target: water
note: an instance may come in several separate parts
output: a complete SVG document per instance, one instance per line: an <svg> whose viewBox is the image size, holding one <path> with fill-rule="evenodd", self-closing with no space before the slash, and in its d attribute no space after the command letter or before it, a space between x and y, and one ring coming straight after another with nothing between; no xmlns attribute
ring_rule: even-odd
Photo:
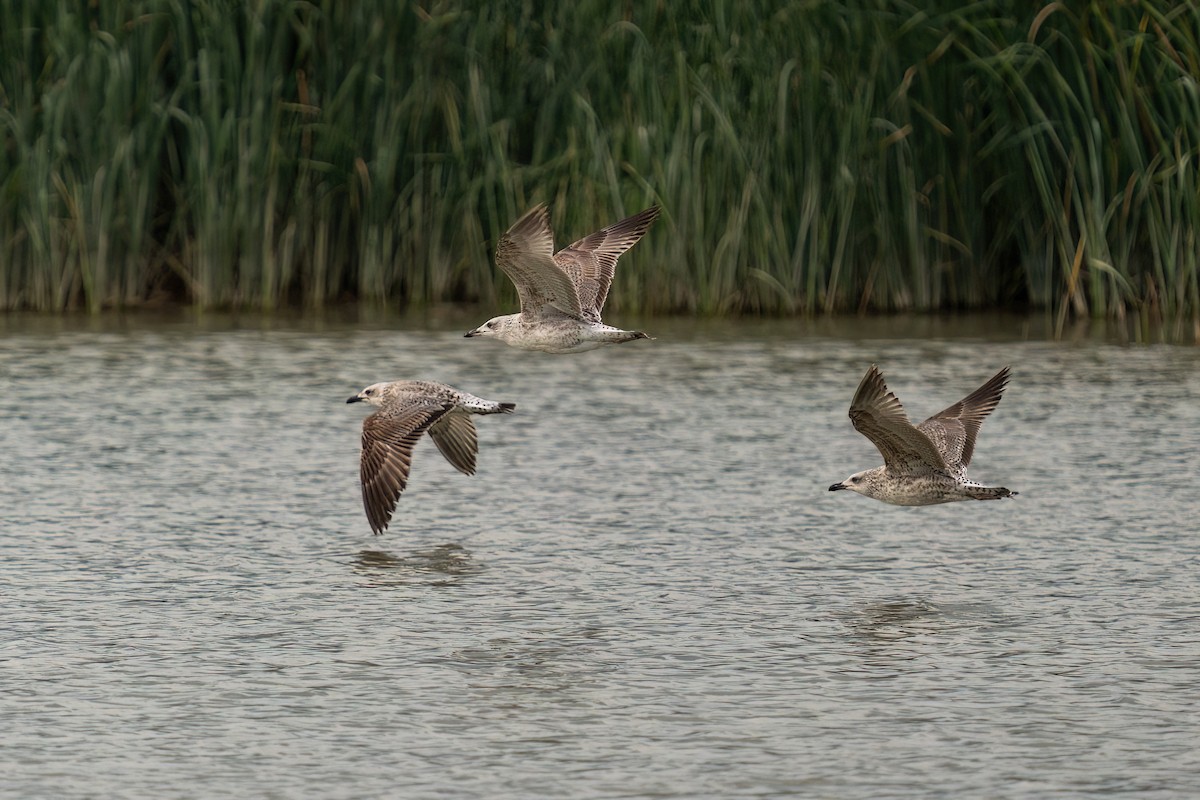
<svg viewBox="0 0 1200 800"><path fill-rule="evenodd" d="M0 759L0 794L11 797L591 798L1193 796L1200 767L1200 537L1200 351L1186 347L1048 342L1010 319L970 327L921 321L920 337L887 338L883 323L699 325L644 322L660 339L558 358L460 338L469 325L110 320L75 324L11 318L0 333ZM980 435L971 475L1022 492L1014 501L899 509L826 487L880 459L845 416L858 379L874 361L916 419L963 396L1008 362L1015 379ZM434 378L519 407L516 414L480 418L479 474L459 476L425 440L389 533L373 538L358 501L357 454L362 408L343 401L365 384L398 377Z"/></svg>

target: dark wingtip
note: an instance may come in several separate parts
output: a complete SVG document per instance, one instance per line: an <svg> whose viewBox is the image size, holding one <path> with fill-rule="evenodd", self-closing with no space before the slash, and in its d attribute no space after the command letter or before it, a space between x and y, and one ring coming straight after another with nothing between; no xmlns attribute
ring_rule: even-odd
<svg viewBox="0 0 1200 800"><path fill-rule="evenodd" d="M655 337L652 337L648 334L644 332L638 331L634 332L634 339L644 339L651 340Z"/></svg>
<svg viewBox="0 0 1200 800"><path fill-rule="evenodd" d="M516 410L516 403L499 403L501 412L506 413L510 413Z"/></svg>

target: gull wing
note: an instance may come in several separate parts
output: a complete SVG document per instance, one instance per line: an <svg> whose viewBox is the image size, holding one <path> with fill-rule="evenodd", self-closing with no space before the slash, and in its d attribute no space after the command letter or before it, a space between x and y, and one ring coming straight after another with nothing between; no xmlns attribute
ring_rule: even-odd
<svg viewBox="0 0 1200 800"><path fill-rule="evenodd" d="M470 414L459 410L455 410L443 415L429 427L428 433L446 460L459 471L467 475L473 475L475 471L477 450L477 432Z"/></svg>
<svg viewBox="0 0 1200 800"><path fill-rule="evenodd" d="M554 261L572 280L576 288L583 313L598 321L614 275L617 260L643 237L652 223L657 219L660 211L659 206L653 206L583 238L554 254Z"/></svg>
<svg viewBox="0 0 1200 800"><path fill-rule="evenodd" d="M553 254L553 237L547 209L544 204L539 204L525 214L503 234L497 244L495 255L496 264L516 285L523 314L538 315L559 313L582 319L582 311L577 291L571 279L555 262Z"/></svg>
<svg viewBox="0 0 1200 800"><path fill-rule="evenodd" d="M980 387L963 399L921 423L916 427L930 439L949 467L965 469L970 463L978 432L984 420L997 406L1010 378L1010 369L1006 366Z"/></svg>
<svg viewBox="0 0 1200 800"><path fill-rule="evenodd" d="M364 419L362 431L362 453L360 463L360 476L364 506L372 531L377 534L387 528L400 495L406 486L411 466L413 448L429 427L452 408L452 404L430 399L416 399L384 407Z"/></svg>
<svg viewBox="0 0 1200 800"><path fill-rule="evenodd" d="M873 364L860 383L852 402L849 415L855 429L871 441L881 453L888 469L896 474L924 474L935 471L946 472L946 463L928 437L910 423L898 398L888 390L881 373Z"/></svg>

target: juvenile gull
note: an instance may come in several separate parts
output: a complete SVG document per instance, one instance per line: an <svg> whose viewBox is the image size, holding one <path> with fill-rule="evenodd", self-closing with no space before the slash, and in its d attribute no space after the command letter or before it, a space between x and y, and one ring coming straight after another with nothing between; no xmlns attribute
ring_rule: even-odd
<svg viewBox="0 0 1200 800"><path fill-rule="evenodd" d="M1011 373L1007 366L970 395L916 426L910 423L899 400L888 389L878 368L872 364L860 384L850 407L849 415L854 427L877 447L884 459L884 466L856 473L845 480L829 487L829 491L848 490L892 504L911 506L930 505L962 500L989 500L1014 496L1019 494L1002 487L986 487L967 479L966 471L972 456L977 434L984 420L997 406Z"/></svg>
<svg viewBox="0 0 1200 800"><path fill-rule="evenodd" d="M645 332L624 330L601 323L601 314L619 257L639 241L659 214L659 208L654 206L594 233L555 253L548 212L545 204L539 204L514 223L496 244L496 264L510 277L517 289L521 306L521 313L495 317L465 336L494 337L513 347L552 353L573 353L586 351L605 345L650 338Z"/></svg>
<svg viewBox="0 0 1200 800"><path fill-rule="evenodd" d="M477 433L470 414L512 413L516 404L490 401L440 383L421 381L394 381L372 384L348 399L346 403L365 402L380 409L363 420L360 474L364 506L372 531L377 535L387 528L398 500L407 483L414 447L423 434L427 433L447 461L463 474L472 475L476 471Z"/></svg>

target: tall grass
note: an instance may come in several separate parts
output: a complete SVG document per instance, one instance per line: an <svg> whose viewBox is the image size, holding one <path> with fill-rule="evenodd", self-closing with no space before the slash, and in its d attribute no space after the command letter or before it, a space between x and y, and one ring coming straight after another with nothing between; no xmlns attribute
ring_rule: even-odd
<svg viewBox="0 0 1200 800"><path fill-rule="evenodd" d="M549 201L560 239L570 240L653 202L664 205L663 219L623 262L609 302L624 311L721 314L1033 306L1068 315L1200 317L1197 228L1200 224L1200 5L1162 2L961 2L712 0L702 3L576 1L569 4L291 0L147 0L87 5L71 0L0 0L0 308L104 308L176 298L202 306L320 305L345 299L411 306L459 299L513 305L516 294L490 261L490 244L532 202Z"/></svg>

